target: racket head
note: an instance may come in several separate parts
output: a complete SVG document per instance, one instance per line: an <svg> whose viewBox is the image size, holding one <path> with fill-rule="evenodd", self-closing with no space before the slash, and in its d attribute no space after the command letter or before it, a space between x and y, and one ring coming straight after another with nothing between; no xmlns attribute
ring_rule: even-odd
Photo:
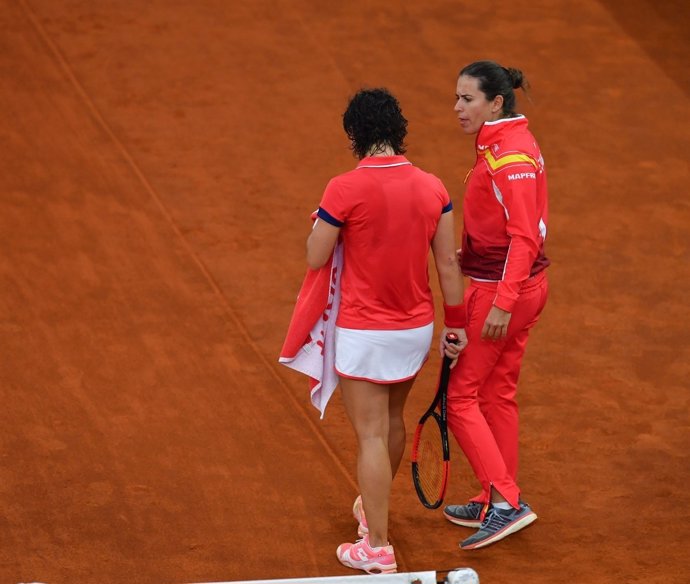
<svg viewBox="0 0 690 584"><path fill-rule="evenodd" d="M448 481L450 452L448 440L447 417L447 391L450 375L451 359L444 354L442 362L437 392L431 404L418 423L415 433L412 446L412 473L413 483L419 499L426 508L437 509L443 502ZM453 333L447 333L446 340L450 343L458 343L458 337ZM436 411L437 406L441 412Z"/></svg>
<svg viewBox="0 0 690 584"><path fill-rule="evenodd" d="M445 494L449 473L449 448L446 428L443 420L437 412L433 411L424 415L417 426L412 446L412 479L420 502L428 509L436 509L442 504Z"/></svg>

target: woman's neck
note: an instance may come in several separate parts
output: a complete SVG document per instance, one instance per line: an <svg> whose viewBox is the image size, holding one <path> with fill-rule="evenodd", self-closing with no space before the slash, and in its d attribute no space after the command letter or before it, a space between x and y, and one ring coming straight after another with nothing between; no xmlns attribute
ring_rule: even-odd
<svg viewBox="0 0 690 584"><path fill-rule="evenodd" d="M376 144L369 149L366 154L367 157L394 156L395 154L393 148L388 144Z"/></svg>

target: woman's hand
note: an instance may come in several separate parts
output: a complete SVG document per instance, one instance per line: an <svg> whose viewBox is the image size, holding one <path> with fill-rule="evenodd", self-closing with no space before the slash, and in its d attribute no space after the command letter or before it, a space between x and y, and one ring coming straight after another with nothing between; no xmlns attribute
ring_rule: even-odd
<svg viewBox="0 0 690 584"><path fill-rule="evenodd" d="M493 305L489 312L481 333L481 339L487 338L494 341L506 338L507 335L508 325L511 318L511 313L503 310Z"/></svg>
<svg viewBox="0 0 690 584"><path fill-rule="evenodd" d="M446 327L443 330L440 339L440 343L439 350L441 357L447 356L452 360L451 369L455 367L460 353L466 347L468 343L467 337L464 329ZM446 342L446 335L449 333L454 333L458 338L458 344Z"/></svg>

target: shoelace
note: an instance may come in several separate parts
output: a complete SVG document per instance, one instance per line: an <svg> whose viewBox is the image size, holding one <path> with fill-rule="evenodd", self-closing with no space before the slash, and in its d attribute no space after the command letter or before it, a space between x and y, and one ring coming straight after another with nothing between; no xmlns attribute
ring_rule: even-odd
<svg viewBox="0 0 690 584"><path fill-rule="evenodd" d="M505 515L500 513L497 509L493 508L488 511L486 516L481 525L481 530L498 531L507 525L512 520L513 513Z"/></svg>

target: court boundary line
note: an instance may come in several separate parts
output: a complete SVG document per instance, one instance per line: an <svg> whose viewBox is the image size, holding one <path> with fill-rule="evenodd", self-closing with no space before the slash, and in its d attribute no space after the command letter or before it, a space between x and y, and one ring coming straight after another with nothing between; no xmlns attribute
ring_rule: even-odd
<svg viewBox="0 0 690 584"><path fill-rule="evenodd" d="M111 128L75 75L66 58L44 28L31 8L25 0L18 0L21 8L65 76L76 92L78 97L84 104L96 123L112 142L123 157L130 169L152 199L176 236L181 241L184 248L220 302L231 323L237 328L247 344L258 357L259 361L281 387L300 416L305 419L320 444L353 488L358 492L358 486L345 465L325 438L319 427L309 415L302 402L293 395L288 385L278 372L276 366L265 355L251 338L248 329L241 320L211 273L193 249L158 194L137 164L133 157Z"/></svg>

